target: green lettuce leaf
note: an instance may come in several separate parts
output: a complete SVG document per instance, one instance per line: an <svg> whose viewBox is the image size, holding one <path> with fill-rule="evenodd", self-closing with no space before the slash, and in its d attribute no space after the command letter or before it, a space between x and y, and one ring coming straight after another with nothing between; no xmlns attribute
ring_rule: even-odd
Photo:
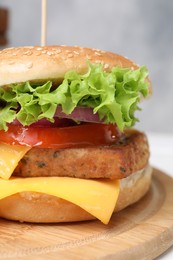
<svg viewBox="0 0 173 260"><path fill-rule="evenodd" d="M146 79L148 75L148 72L145 66L142 67L136 70L132 70L127 68L114 67L111 72L104 72L102 64L88 64L88 73L81 75L74 71L70 71L66 73L63 81L56 89L52 88L53 83L50 80L43 84L27 82L14 84L0 88L0 129L8 130L8 123L11 123L14 119L18 119L22 125L27 126L43 118L53 122L54 115L58 106L61 106L64 113L69 114L78 106L83 106L92 108L94 113L98 113L100 119L107 123L117 124L117 125L122 132L125 127L132 127L138 120L135 116L135 111L139 110L138 103L140 102L141 96L146 97L148 94L148 82Z"/></svg>

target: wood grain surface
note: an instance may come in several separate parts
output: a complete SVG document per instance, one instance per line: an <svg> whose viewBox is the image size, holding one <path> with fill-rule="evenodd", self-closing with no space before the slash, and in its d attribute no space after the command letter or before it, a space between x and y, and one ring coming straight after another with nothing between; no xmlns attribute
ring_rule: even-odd
<svg viewBox="0 0 173 260"><path fill-rule="evenodd" d="M154 171L152 185L150 190L144 198L139 202L118 213L114 214L108 226L104 225L98 221L92 221L76 223L44 225L40 224L16 223L0 219L0 259L71 259L122 259L134 259L152 259L159 255L167 249L173 244L173 180L162 172L155 169Z"/></svg>

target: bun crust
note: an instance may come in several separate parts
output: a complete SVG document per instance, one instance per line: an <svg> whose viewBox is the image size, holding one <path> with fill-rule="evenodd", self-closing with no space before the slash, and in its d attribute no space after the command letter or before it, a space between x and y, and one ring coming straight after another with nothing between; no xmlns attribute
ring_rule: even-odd
<svg viewBox="0 0 173 260"><path fill-rule="evenodd" d="M44 223L49 223L68 222L90 220L94 219L94 217L79 207L69 202L59 198L52 196L44 194L28 192L21 192L23 193L16 194L7 198L0 200L0 217L7 218L5 219L15 220L23 222ZM150 187L152 171L151 167L147 166L145 169L135 173L126 178L122 179L120 182L120 192L119 196L114 212L117 212L134 203L144 196Z"/></svg>
<svg viewBox="0 0 173 260"><path fill-rule="evenodd" d="M125 57L116 54L95 49L85 48L74 46L76 47L64 46L47 46L43 47L37 46L29 46L31 47L9 48L0 51L0 86L7 85L13 83L23 82L28 81L42 81L50 79L58 81L62 81L66 72L70 70L75 70L81 74L85 73L87 70L87 63L88 59L91 63L102 63L105 71L110 71L112 67L116 66L125 67L133 69L137 69L139 66Z"/></svg>

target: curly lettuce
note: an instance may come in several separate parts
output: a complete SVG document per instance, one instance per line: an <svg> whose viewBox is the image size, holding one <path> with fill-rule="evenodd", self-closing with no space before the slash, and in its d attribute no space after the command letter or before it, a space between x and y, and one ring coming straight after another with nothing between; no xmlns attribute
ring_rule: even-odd
<svg viewBox="0 0 173 260"><path fill-rule="evenodd" d="M147 78L148 72L145 66L135 70L127 68L114 67L110 72L104 72L102 64L88 64L88 71L85 75L80 75L75 71L70 71L66 73L63 82L55 88L51 86L54 85L52 81L48 81L42 84L30 82L19 83L13 84L0 88L0 129L8 130L8 123L12 123L16 118L23 126L27 126L45 117L49 121L54 122L54 115L58 106L61 106L64 113L68 115L78 106L83 106L92 108L94 113L98 113L100 119L105 123L117 124L118 127L122 132L125 127L132 127L138 120L135 116L135 111L140 109L138 106L141 96L146 97L148 93L149 84Z"/></svg>

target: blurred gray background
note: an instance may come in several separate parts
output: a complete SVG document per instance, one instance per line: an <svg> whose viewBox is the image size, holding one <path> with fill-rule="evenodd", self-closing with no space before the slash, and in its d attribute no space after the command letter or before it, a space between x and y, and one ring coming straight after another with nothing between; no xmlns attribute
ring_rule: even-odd
<svg viewBox="0 0 173 260"><path fill-rule="evenodd" d="M93 47L105 50L116 52L132 59L137 63L148 67L153 85L153 97L141 104L143 111L137 114L140 119L140 123L136 127L145 131L173 133L173 41L173 1L169 0L105 0L48 0L48 10L47 45L55 44L78 45L89 47ZM0 7L5 7L9 8L10 14L9 28L8 32L9 46L40 45L41 11L41 0L0 0Z"/></svg>

